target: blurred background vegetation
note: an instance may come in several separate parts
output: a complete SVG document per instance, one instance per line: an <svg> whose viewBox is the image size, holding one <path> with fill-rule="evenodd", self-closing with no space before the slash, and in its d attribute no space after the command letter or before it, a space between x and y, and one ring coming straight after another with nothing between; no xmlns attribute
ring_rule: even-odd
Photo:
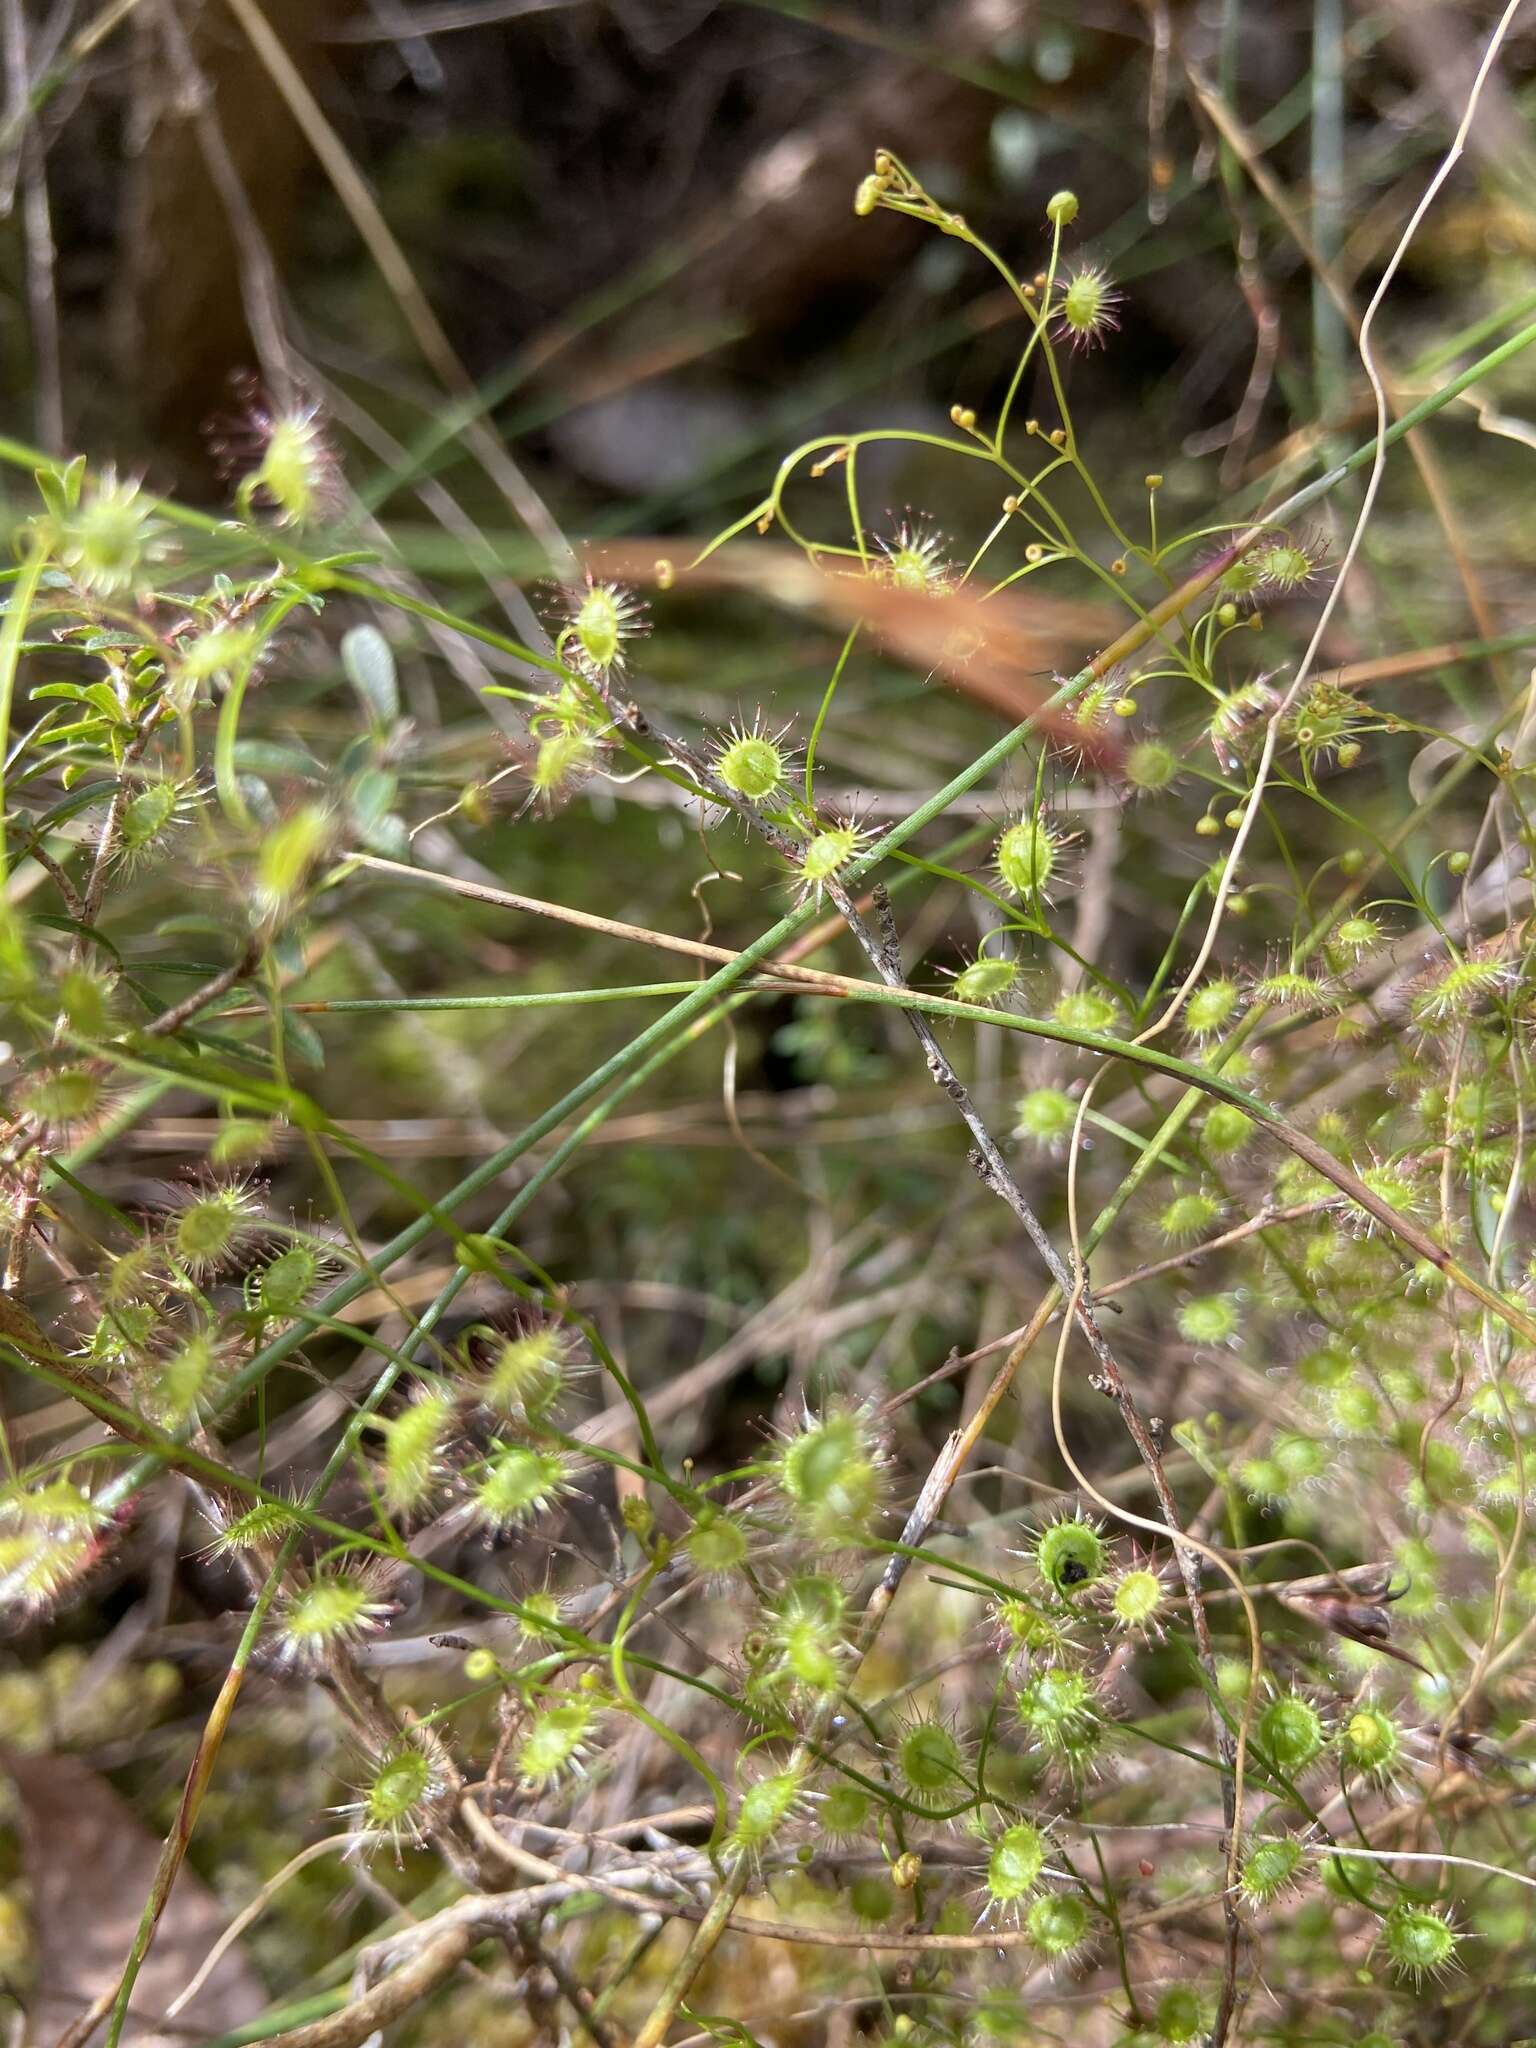
<svg viewBox="0 0 1536 2048"><path fill-rule="evenodd" d="M888 145L1025 275L1043 255L1046 195L1076 190L1081 243L1126 292L1119 333L1070 359L1070 389L1087 458L1135 499L1145 472L1164 475L1167 526L1240 516L1281 480L1365 440L1373 419L1348 330L1312 258L1362 306L1454 128L1494 10L1451 0L1082 0L356 0L2 2L8 96L0 129L0 423L17 444L103 463L216 513L230 502L218 455L248 374L314 397L344 460L349 534L436 603L536 644L553 614L547 543L649 540L680 557L757 501L782 452L817 433L883 425L942 431L953 403L995 408L1018 354L1013 301L958 245L850 205L875 145ZM750 1006L623 1106L525 1220L523 1244L595 1320L653 1404L669 1449L718 1470L754 1453L775 1403L833 1385L900 1389L1014 1327L1037 1276L967 1171L964 1139L894 1016L785 996ZM12 1749L83 1757L95 1790L22 1780L19 1826L126 1790L143 1825L165 1829L228 1642L229 1573L138 1530L93 1598L5 1651L0 1713ZM710 839L653 783L597 784L542 820L512 778L416 841L428 863L473 881L736 947L757 936L783 903L781 868L744 836ZM633 1035L627 1007L585 1011L335 1020L301 1044L306 1086L432 1196ZM1536 502L1526 485L1536 355L1526 355L1435 430L1479 617L1411 471L1399 464L1324 652L1332 664L1511 631L1526 622ZM1536 307L1536 15L1516 25L1459 173L1413 245L1385 329L1393 372L1412 395L1498 310ZM307 997L593 988L649 971L648 956L616 941L367 875L308 959ZM636 694L684 726L812 718L842 632L758 593L652 592L652 634L635 658ZM347 1771L323 1701L280 1685L234 1731L192 1860L232 1904L285 1862ZM861 650L820 751L828 802L899 816L1004 729L997 709ZM1087 786L1061 792L1081 835L1076 944L1140 988L1210 850L1168 842L1166 813ZM520 720L481 694L481 656L423 633L397 647L409 731L396 764L431 804L488 784L516 758ZM272 1991L311 1980L417 1878L317 1862L285 1888L243 1948ZM261 738L329 762L356 728L335 655L341 607L284 640ZM869 454L861 482L889 531L911 515L975 536L998 509L910 443ZM102 1186L129 1209L208 1150L216 1121L172 1092L114 1150ZM1172 1418L1221 1398L1218 1374L1168 1337L1167 1311L1127 1316L1122 1346ZM931 888L906 920L908 974L928 986L971 954L984 927L963 892ZM1038 1399L997 1425L995 1508L1063 1477ZM1070 1055L978 1046L976 1099L1006 1124L1020 1090L1076 1075ZM901 1411L916 1470L987 1378L981 1363ZM52 1967L25 1927L22 1832L15 1834L0 1970ZM259 1161L276 1208L308 1214L316 1186L297 1142ZM1102 1475L1131 1462L1107 1405L1081 1393L1079 1426ZM415 1214L383 1181L348 1187L370 1242ZM135 915L147 932L179 909L186 879L171 867L144 878ZM528 2030L467 1991L455 2036L521 2042ZM1315 602L1302 592L1273 607L1281 650L1304 640ZM427 1300L452 1261L444 1246L400 1280L408 1304ZM1318 543L1336 548L1359 499L1346 490L1318 514ZM1042 1154L1027 1185L1057 1225L1059 1166ZM1158 1250L1145 1215L1098 1281ZM313 1384L289 1373L274 1406L300 1417L299 1458ZM119 1957L140 1895L126 1879L105 1946ZM1403 785L1388 776L1356 809L1396 819ZM33 503L25 463L4 481L11 519ZM1000 817L1009 789L973 799L977 820ZM1310 861L1338 852L1317 812Z"/></svg>
<svg viewBox="0 0 1536 2048"><path fill-rule="evenodd" d="M1 333L8 430L31 444L116 460L150 488L218 507L218 425L280 335L344 449L362 534L432 586L442 604L517 629L551 608L522 511L535 502L571 538L707 537L756 499L782 451L818 432L881 425L942 429L952 403L996 404L1017 351L1007 293L956 246L888 215L856 220L849 198L875 143L889 143L1015 265L1028 266L1049 191L1078 190L1082 244L1128 294L1113 345L1072 357L1069 387L1090 462L1111 476L1165 473L1166 527L1255 501L1294 445L1354 446L1370 418L1346 333L1295 239L1213 123L1200 94L1220 86L1303 236L1361 304L1452 128L1476 59L1478 9L1405 1L1380 8L1072 6L867 0L854 7L666 1L266 7L275 55L225 6L138 6L85 61L71 61L85 10L18 5L11 28L43 107L12 172ZM663 1265L678 1282L752 1299L799 1255L799 1203L765 1172L749 1215L711 1195L744 1172L738 1141L715 1118L714 1051L660 1083L700 1114L645 1123L643 1148L615 1126L567 1184L556 1265L618 1273ZM1415 243L1391 310L1392 359L1406 367L1532 291L1536 154L1522 109L1536 30L1517 28L1459 177ZM959 1148L948 1118L887 1055L901 1027L786 1004L749 1013L737 1066L740 1116L785 1142L785 1116L818 1085L836 1088L842 1128L812 1142L830 1176L926 1174ZM329 1046L358 1114L413 1120L424 1171L451 1175L482 1123L500 1128L586 1070L589 1047L549 1021L509 1060L503 1021L402 1019L359 1070L342 1031ZM681 819L644 786L590 798L535 831L509 801L475 858L508 887L599 907L636 923L693 929ZM664 709L710 721L811 714L838 637L745 597L661 601L645 679ZM381 888L362 903L334 993L543 974L585 986L614 954L461 906L450 935L435 896ZM999 728L993 716L871 657L855 669L824 747L829 786L868 797L931 788ZM1446 546L1410 481L1371 532L1372 603L1345 607L1328 654L1368 657L1389 620L1409 645L1452 639L1471 624L1453 576L1415 573ZM1476 575L1493 609L1515 596L1534 537L1514 453L1462 415L1441 440L1457 501L1500 513L1476 531ZM865 496L892 528L911 511L966 532L990 512L961 477L907 444L865 452ZM406 680L417 745L437 773L486 769L483 718L423 660ZM760 928L773 865L739 845L740 884L711 883L703 900L727 944ZM351 714L295 655L282 718L323 759ZM1116 881L1115 936L1132 979L1139 921L1128 860ZM904 1096L909 1143L875 1163L863 1139ZM1489 396L1517 406L1536 374L1521 358Z"/></svg>

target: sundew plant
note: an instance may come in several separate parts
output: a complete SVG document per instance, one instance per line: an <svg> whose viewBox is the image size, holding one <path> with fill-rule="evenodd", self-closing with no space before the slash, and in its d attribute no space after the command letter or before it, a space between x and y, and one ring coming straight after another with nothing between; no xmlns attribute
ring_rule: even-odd
<svg viewBox="0 0 1536 2048"><path fill-rule="evenodd" d="M1250 500L1172 494L1158 433L1096 468L1070 396L1078 357L1131 344L1135 309L1091 250L1091 194L1042 193L1005 258L880 149L853 203L951 241L1011 294L1017 365L997 402L955 401L949 429L819 433L716 540L599 547L553 560L521 637L435 599L368 533L319 410L264 404L242 430L228 511L208 517L104 467L0 450L36 493L15 520L0 644L7 1087L1 1337L9 1373L0 1555L15 1741L33 1741L61 1641L155 1544L176 1549L162 1621L206 1617L171 1688L183 1702L158 1865L116 1973L64 2038L118 2040L139 1978L256 1753L288 1841L228 1912L298 1924L319 1857L356 1875L332 1940L237 2037L339 2045L377 2038L698 2042L1499 2044L1536 2034L1533 1148L1531 630L1418 649L1364 572L1383 482L1445 511L1427 425L1536 340L1517 312L1448 341L1438 376L1399 390L1372 346L1402 245L1363 320L1357 423L1296 438ZM911 718L949 687L1016 710L1005 733L921 793L832 791L825 762L873 663L926 679ZM689 1184L660 1161L686 1072L730 1168L707 1184L729 1246L778 1232L808 1276L770 1302L740 1248L723 1333L626 1338L613 1303L681 1316L701 1282L663 1220ZM819 692L697 717L667 674L688 660L690 607L760 600L833 636ZM847 1163L768 1138L735 1086L739 1052L767 1016L824 1092L920 1083ZM872 505L864 470L891 439L952 470L965 524ZM465 1172L392 1142L390 1090L416 1098L424 1056L476 1148ZM640 844L678 874L674 930L634 922ZM570 1261L573 1186L615 1254L603 1272ZM1328 633L1346 601L1372 654L1340 663ZM153 1186L136 1163L171 1119L180 1156ZM474 710L437 717L434 680L455 663ZM1465 559L1454 530L1423 543L1438 579ZM711 1431L698 1418L730 1386L749 1411ZM634 981L636 948L673 956L671 980ZM625 818L683 824L642 843Z"/></svg>

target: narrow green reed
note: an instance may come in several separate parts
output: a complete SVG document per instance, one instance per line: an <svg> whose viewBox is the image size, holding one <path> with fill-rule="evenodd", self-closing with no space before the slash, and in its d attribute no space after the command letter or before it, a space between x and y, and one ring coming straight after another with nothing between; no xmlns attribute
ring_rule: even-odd
<svg viewBox="0 0 1536 2048"><path fill-rule="evenodd" d="M11 730L20 650L41 577L47 564L46 551L34 546L11 587L0 632L0 883L5 879L9 869L6 834L6 768L12 752Z"/></svg>

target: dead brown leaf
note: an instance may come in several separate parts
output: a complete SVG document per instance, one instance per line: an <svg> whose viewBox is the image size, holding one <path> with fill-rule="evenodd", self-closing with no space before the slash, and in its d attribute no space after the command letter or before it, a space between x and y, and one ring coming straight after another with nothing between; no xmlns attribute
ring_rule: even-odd
<svg viewBox="0 0 1536 2048"><path fill-rule="evenodd" d="M26 1874L31 1887L36 1970L26 2037L28 2043L51 2042L119 1979L154 1878L161 1846L105 1780L73 1756L7 1756L2 1763L16 1786L20 1805ZM185 2048L186 2040L223 2032L254 2018L269 2003L266 1991L235 1946L223 1956L200 1991L169 2028L157 2025L157 2018L188 1982L231 1918L196 1875L183 1869L136 1985L122 2040L132 2048Z"/></svg>
<svg viewBox="0 0 1536 2048"><path fill-rule="evenodd" d="M733 588L818 614L840 628L862 623L892 655L914 669L938 674L958 691L1015 723L1039 714L1060 676L1074 674L1124 623L1106 607L1068 599L1006 592L993 598L968 587L937 593L907 590L850 565L819 565L794 548L773 541L723 549L695 567L684 568L689 546L676 538L609 543L585 551L585 562L593 575L654 586L662 558L676 563L675 588ZM1040 724L1101 768L1113 768L1121 751L1111 735L1079 726L1069 709L1042 715Z"/></svg>

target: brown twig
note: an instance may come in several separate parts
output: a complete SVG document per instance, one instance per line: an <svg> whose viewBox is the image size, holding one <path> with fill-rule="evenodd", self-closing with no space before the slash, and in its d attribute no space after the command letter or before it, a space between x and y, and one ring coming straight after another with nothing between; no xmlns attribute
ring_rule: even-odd
<svg viewBox="0 0 1536 2048"><path fill-rule="evenodd" d="M812 1947L915 1954L976 1953L1029 1945L1029 1934L1022 1928L995 1927L967 1935L931 1935L890 1932L866 1925L846 1930L781 1922L727 1911L718 1930ZM657 1898L588 1871L574 1874L505 1840L471 1797L461 1803L461 1814L478 1843L512 1869L546 1880L544 1889L567 1888L573 1895L587 1889L631 1910L703 1924L713 1910L679 1897ZM447 1920L478 1922L485 1930L505 1924L509 1910L504 1900L517 1901L526 1894L492 1895L482 1899L460 1901L426 1924L433 1927ZM1186 1899L1123 1922L1127 1930L1143 1928L1186 1911L1196 1902Z"/></svg>
<svg viewBox="0 0 1536 2048"><path fill-rule="evenodd" d="M726 964L738 958L737 951L677 935L662 933L554 902L524 896L459 877L390 860L353 849L343 857L351 863L401 880L447 888L456 894L515 911L550 918L607 936L634 942L713 964ZM847 978L791 964L774 963L763 970L772 978L831 994L847 993ZM294 1006L326 1008L324 1004Z"/></svg>
<svg viewBox="0 0 1536 2048"><path fill-rule="evenodd" d="M476 1942L473 1928L450 1925L434 1936L415 1955L368 1992L328 2017L269 2037L267 2048L356 2048L434 1991L465 1959Z"/></svg>

